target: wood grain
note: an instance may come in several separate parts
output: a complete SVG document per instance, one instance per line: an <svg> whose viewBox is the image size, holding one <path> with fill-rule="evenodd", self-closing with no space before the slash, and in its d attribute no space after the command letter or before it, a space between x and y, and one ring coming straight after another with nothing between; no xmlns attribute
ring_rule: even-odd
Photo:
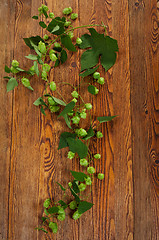
<svg viewBox="0 0 159 240"><path fill-rule="evenodd" d="M1 0L0 7L1 36L0 41L1 88L0 147L1 145L0 158L1 162L0 175L1 184L0 195L0 240L90 240L159 240L159 235L159 111L159 41L158 36L159 18L157 6L157 0L124 0L118 1L112 0L64 0L47 1L29 0ZM23 57L31 52L24 44L23 38L38 34L43 36L45 31L41 30L37 22L30 17L37 14L37 9L42 3L47 5L57 15L62 14L63 8L70 6L80 15L75 24L76 26L103 22L107 25L107 33L118 40L119 50L116 65L105 74L101 67L101 75L105 77L106 84L100 88L100 95L93 97L87 93L83 86L79 89L85 100L93 104L92 114L95 126L97 116L112 115L118 115L116 119L107 124L102 124L100 129L104 134L104 139L93 142L90 146L94 153L99 152L103 155L94 165L96 171L105 173L104 181L95 180L90 199L94 204L93 208L84 214L82 218L76 222L71 219L69 210L65 221L60 223L58 232L54 237L51 233L47 235L34 229L41 223L40 217L43 211L43 201L48 197L56 201L60 199L62 194L56 182L66 185L70 178L69 170L73 169L77 170L81 169L77 160L67 160L67 151L64 149L57 151L60 132L67 130L63 120L48 112L46 117L42 116L39 110L32 103L44 92L44 87L40 80L36 77L31 80L32 87L36 89L33 93L21 86L7 94L6 89L6 80L3 80L5 64L9 65L14 58L21 62L21 67L30 68L31 62ZM54 80L58 83L58 89L68 101L71 99L70 94L72 90L69 86L61 87L60 82L67 81L74 85L79 84L80 59L81 53L69 54L70 61L56 69L51 68L50 81ZM75 32L75 38L86 31L82 29ZM96 29L102 32L101 28Z"/></svg>

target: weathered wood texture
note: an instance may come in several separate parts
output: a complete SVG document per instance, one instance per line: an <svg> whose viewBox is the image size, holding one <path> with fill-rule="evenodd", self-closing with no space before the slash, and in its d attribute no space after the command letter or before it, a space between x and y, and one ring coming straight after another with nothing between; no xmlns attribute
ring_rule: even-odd
<svg viewBox="0 0 159 240"><path fill-rule="evenodd" d="M0 41L1 91L0 144L1 148L0 155L1 166L0 171L0 240L40 240L45 239L52 240L107 240L159 240L159 37L158 33L159 23L159 9L157 9L157 0L119 0L64 0L47 1L29 0L1 0L0 7L1 36ZM92 111L93 116L112 115L119 115L114 121L108 124L103 124L101 128L105 137L93 144L94 151L101 152L103 158L95 164L96 170L105 172L105 180L101 182L95 181L91 197L94 203L93 209L88 212L79 220L75 222L69 217L59 225L59 232L54 236L50 233L46 235L33 229L40 223L40 219L43 209L43 200L48 197L57 200L62 196L55 182L60 182L65 185L70 178L69 169L79 170L79 164L77 160L71 161L66 158L66 150L57 151L59 134L66 129L63 121L52 116L48 113L46 117L41 115L38 108L34 107L32 103L39 97L44 90L42 83L35 77L31 85L37 90L32 93L20 85L14 92L6 93L6 80L3 80L4 72L4 64L9 65L12 59L18 59L22 67L30 66L31 62L23 57L29 54L29 50L24 44L22 38L44 33L31 17L37 13L37 8L44 2L56 14L61 13L64 7L70 6L80 15L75 25L90 24L104 22L108 26L107 30L109 35L117 39L119 46L119 52L116 65L105 74L106 83L100 90L100 96L92 97L80 89L86 101L91 101L94 107ZM75 85L79 82L79 53L69 55L70 60L59 68L51 71L50 79L57 81L68 81ZM64 97L69 99L71 88L65 87L63 91ZM85 30L75 31L75 37L79 36Z"/></svg>

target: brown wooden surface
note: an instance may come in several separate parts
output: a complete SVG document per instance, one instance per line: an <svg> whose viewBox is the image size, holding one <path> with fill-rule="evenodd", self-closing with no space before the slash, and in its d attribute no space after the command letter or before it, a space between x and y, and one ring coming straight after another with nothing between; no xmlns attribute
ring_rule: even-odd
<svg viewBox="0 0 159 240"><path fill-rule="evenodd" d="M0 60L1 72L0 139L0 181L1 185L0 192L0 240L52 240L106 240L159 240L159 38L159 4L157 10L157 0L120 0L74 0L50 0L46 1L30 0L0 0ZM40 219L43 209L42 205L44 199L49 197L58 200L61 196L59 188L54 182L58 181L65 185L69 179L69 169L79 170L79 162L66 159L66 149L57 151L59 134L66 129L63 121L52 116L48 113L46 117L42 116L37 108L32 103L40 96L44 89L40 81L36 77L31 83L36 90L32 93L20 85L14 92L6 93L6 81L2 78L5 74L3 69L5 64L9 65L12 59L18 59L22 67L30 66L31 62L23 57L31 52L24 44L22 38L43 33L36 21L30 18L37 13L37 8L44 2L55 14L59 14L64 7L71 6L80 16L74 25L79 25L104 22L108 27L108 34L118 40L119 50L117 61L113 68L105 74L106 84L100 90L100 95L96 97L90 97L83 89L79 89L84 95L85 100L93 103L93 117L105 115L119 115L112 123L102 125L101 129L104 133L104 138L93 144L94 151L101 152L102 158L95 166L97 170L105 173L105 180L101 182L95 181L91 198L94 203L93 209L84 214L82 218L75 222L69 217L59 225L59 232L54 236L50 234L46 235L33 229L40 223ZM70 61L59 68L51 71L50 78L56 81L68 81L73 84L79 83L79 53L69 55ZM70 87L65 90L64 97L69 98ZM75 32L75 38L85 31L81 30Z"/></svg>

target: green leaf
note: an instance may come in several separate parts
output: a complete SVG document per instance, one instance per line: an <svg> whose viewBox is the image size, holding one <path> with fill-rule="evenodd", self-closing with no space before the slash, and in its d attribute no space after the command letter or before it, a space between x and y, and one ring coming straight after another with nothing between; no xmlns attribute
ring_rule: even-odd
<svg viewBox="0 0 159 240"><path fill-rule="evenodd" d="M39 24L42 28L46 28L48 26L42 21L40 21Z"/></svg>
<svg viewBox="0 0 159 240"><path fill-rule="evenodd" d="M32 18L36 20L38 19L38 15L34 15Z"/></svg>
<svg viewBox="0 0 159 240"><path fill-rule="evenodd" d="M80 198L79 197L72 188L70 188L71 194L74 196L77 203L80 203Z"/></svg>
<svg viewBox="0 0 159 240"><path fill-rule="evenodd" d="M33 60L37 60L38 58L38 56L37 55L29 54L28 56L24 56L28 59Z"/></svg>
<svg viewBox="0 0 159 240"><path fill-rule="evenodd" d="M66 114L63 116L67 125L70 129L72 129L71 124L70 126L71 121L68 115Z"/></svg>
<svg viewBox="0 0 159 240"><path fill-rule="evenodd" d="M79 75L79 76L84 77L85 77L92 74L98 69L99 65L97 67L90 69L88 69L84 72L80 74Z"/></svg>
<svg viewBox="0 0 159 240"><path fill-rule="evenodd" d="M58 202L62 207L64 210L69 206L64 202L65 201L60 200Z"/></svg>
<svg viewBox="0 0 159 240"><path fill-rule="evenodd" d="M59 30L61 28L57 25L56 25L51 32L52 33L53 33Z"/></svg>
<svg viewBox="0 0 159 240"><path fill-rule="evenodd" d="M17 86L18 86L18 83L15 78L10 78L7 84L7 92L8 92L12 90Z"/></svg>
<svg viewBox="0 0 159 240"><path fill-rule="evenodd" d="M91 209L94 204L86 201L81 201L79 204L78 208L78 212L81 214L82 214L90 209Z"/></svg>
<svg viewBox="0 0 159 240"><path fill-rule="evenodd" d="M29 38L23 38L26 44L30 49L34 49L34 48L31 43L31 41L34 45L38 46L38 43L41 41L45 43L45 42L41 37L37 35L38 36L33 36Z"/></svg>
<svg viewBox="0 0 159 240"><path fill-rule="evenodd" d="M21 72L28 72L18 67L16 67L17 70Z"/></svg>
<svg viewBox="0 0 159 240"><path fill-rule="evenodd" d="M75 106L75 102L72 101L66 105L63 111L62 111L58 117L59 118L61 116L65 117L63 116L70 112L72 111L72 110Z"/></svg>
<svg viewBox="0 0 159 240"><path fill-rule="evenodd" d="M67 35L62 35L61 38L61 43L69 50L75 52L77 51L75 47L72 42L71 38Z"/></svg>
<svg viewBox="0 0 159 240"><path fill-rule="evenodd" d="M104 116L102 117L97 117L97 120L101 123L110 121L117 116Z"/></svg>
<svg viewBox="0 0 159 240"><path fill-rule="evenodd" d="M58 149L61 149L69 146L67 142L67 138L71 137L72 138L76 138L76 134L68 132L63 132L62 134L61 132L60 139Z"/></svg>
<svg viewBox="0 0 159 240"><path fill-rule="evenodd" d="M76 181L75 179L72 183L72 187L75 193L79 193L80 191L76 182Z"/></svg>
<svg viewBox="0 0 159 240"><path fill-rule="evenodd" d="M46 208L48 208L51 202L51 200L50 199L46 199L44 202L43 206Z"/></svg>
<svg viewBox="0 0 159 240"><path fill-rule="evenodd" d="M38 77L39 75L39 73L38 64L35 60L34 63L34 68L35 72L37 75Z"/></svg>
<svg viewBox="0 0 159 240"><path fill-rule="evenodd" d="M52 96L53 100L60 105L65 106L66 106L66 103L63 101Z"/></svg>
<svg viewBox="0 0 159 240"><path fill-rule="evenodd" d="M76 140L73 138L70 137L66 139L67 142L69 146L70 151L75 152L73 153L78 153L79 157L81 158L85 158L87 156L88 152L88 148L82 141L78 139Z"/></svg>
<svg viewBox="0 0 159 240"><path fill-rule="evenodd" d="M7 76L2 77L5 79L11 79L11 77Z"/></svg>
<svg viewBox="0 0 159 240"><path fill-rule="evenodd" d="M84 182L85 180L86 177L87 179L87 175L86 174L82 172L70 171L73 177L77 180L81 182Z"/></svg>
<svg viewBox="0 0 159 240"><path fill-rule="evenodd" d="M47 208L44 208L44 212L48 217L49 214L46 209Z"/></svg>
<svg viewBox="0 0 159 240"><path fill-rule="evenodd" d="M93 85L89 85L88 88L88 92L92 94L92 95L96 95L95 91L95 87Z"/></svg>
<svg viewBox="0 0 159 240"><path fill-rule="evenodd" d="M82 36L82 43L78 46L82 48L82 49L90 47L92 49L89 49L84 52L81 57L81 71L83 71L91 68L97 65L100 57L101 64L105 68L105 72L106 71L113 66L116 60L116 53L118 50L118 45L116 40L108 36L104 36L104 34L100 34L93 28L89 28L89 31L91 35L86 34Z"/></svg>
<svg viewBox="0 0 159 240"><path fill-rule="evenodd" d="M42 105L42 101L41 103L42 98L40 96L33 104L36 106Z"/></svg>
<svg viewBox="0 0 159 240"><path fill-rule="evenodd" d="M57 59L54 66L55 67L59 66L60 62L60 61L61 60Z"/></svg>
<svg viewBox="0 0 159 240"><path fill-rule="evenodd" d="M66 190L60 183L56 182L60 187L62 191L66 191Z"/></svg>
<svg viewBox="0 0 159 240"><path fill-rule="evenodd" d="M48 231L47 231L43 228L42 228L36 227L38 228L34 228L37 229L39 232L40 230L46 233L48 233Z"/></svg>
<svg viewBox="0 0 159 240"><path fill-rule="evenodd" d="M40 110L42 114L46 116L45 110L44 109L42 105L40 109Z"/></svg>
<svg viewBox="0 0 159 240"><path fill-rule="evenodd" d="M49 24L47 28L48 31L52 33L53 30L53 34L56 35L60 35L65 32L64 24L66 20L65 18L64 18L57 17L53 19ZM54 30L56 26L60 27L55 31Z"/></svg>
<svg viewBox="0 0 159 240"><path fill-rule="evenodd" d="M47 210L49 214L51 214L58 213L59 209L60 208L53 206L55 207L52 207L48 209Z"/></svg>
<svg viewBox="0 0 159 240"><path fill-rule="evenodd" d="M91 125L87 133L86 137L83 138L83 140L87 140L94 136L94 132L92 127Z"/></svg>
<svg viewBox="0 0 159 240"><path fill-rule="evenodd" d="M6 73L10 73L11 72L10 68L6 65L5 66L5 71Z"/></svg>
<svg viewBox="0 0 159 240"><path fill-rule="evenodd" d="M44 222L48 219L46 217L42 217L42 222Z"/></svg>
<svg viewBox="0 0 159 240"><path fill-rule="evenodd" d="M48 17L48 16L47 12L43 9L43 13L44 13L46 20Z"/></svg>
<svg viewBox="0 0 159 240"><path fill-rule="evenodd" d="M65 61L66 63L67 57L67 52L63 49L61 52L61 54L60 58L62 65Z"/></svg>

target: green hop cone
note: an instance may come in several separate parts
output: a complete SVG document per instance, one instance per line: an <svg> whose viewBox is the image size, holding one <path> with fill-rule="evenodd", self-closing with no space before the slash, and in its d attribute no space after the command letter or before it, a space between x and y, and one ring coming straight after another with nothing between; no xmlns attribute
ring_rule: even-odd
<svg viewBox="0 0 159 240"><path fill-rule="evenodd" d="M77 209L76 213L75 211L72 217L75 221L76 220L80 218L82 214L79 213Z"/></svg>
<svg viewBox="0 0 159 240"><path fill-rule="evenodd" d="M19 66L19 62L16 60L12 60L12 66L15 68Z"/></svg>
<svg viewBox="0 0 159 240"><path fill-rule="evenodd" d="M43 80L47 80L47 72L46 71L42 71L41 73L41 77Z"/></svg>
<svg viewBox="0 0 159 240"><path fill-rule="evenodd" d="M47 12L48 11L48 7L47 6L42 4L42 8L44 12L45 10Z"/></svg>
<svg viewBox="0 0 159 240"><path fill-rule="evenodd" d="M71 189L72 186L72 182L69 182L68 185Z"/></svg>
<svg viewBox="0 0 159 240"><path fill-rule="evenodd" d="M50 12L49 15L49 16L52 20L55 16L53 12Z"/></svg>
<svg viewBox="0 0 159 240"><path fill-rule="evenodd" d="M103 136L102 132L98 131L96 134L97 138L102 138Z"/></svg>
<svg viewBox="0 0 159 240"><path fill-rule="evenodd" d="M74 37L74 33L72 32L68 32L68 36L72 39Z"/></svg>
<svg viewBox="0 0 159 240"><path fill-rule="evenodd" d="M82 43L82 39L81 38L77 38L76 41L77 44L81 44Z"/></svg>
<svg viewBox="0 0 159 240"><path fill-rule="evenodd" d="M73 98L78 98L79 95L77 91L73 91L71 94Z"/></svg>
<svg viewBox="0 0 159 240"><path fill-rule="evenodd" d="M56 42L54 44L55 49L56 48L61 48L61 47L60 43Z"/></svg>
<svg viewBox="0 0 159 240"><path fill-rule="evenodd" d="M21 79L22 84L26 87L31 90L35 90L31 87L30 83L29 79L28 79L24 77Z"/></svg>
<svg viewBox="0 0 159 240"><path fill-rule="evenodd" d="M49 55L56 53L54 52L56 51L52 49L49 51Z"/></svg>
<svg viewBox="0 0 159 240"><path fill-rule="evenodd" d="M57 90L56 89L56 84L53 80L50 84L50 89L53 91Z"/></svg>
<svg viewBox="0 0 159 240"><path fill-rule="evenodd" d="M49 55L52 62L53 60L53 62L56 61L58 59L56 55L54 53Z"/></svg>
<svg viewBox="0 0 159 240"><path fill-rule="evenodd" d="M86 185L83 183L81 183L78 187L80 191L84 191L86 189Z"/></svg>
<svg viewBox="0 0 159 240"><path fill-rule="evenodd" d="M90 103L86 103L85 106L86 109L88 110L92 109L92 104Z"/></svg>
<svg viewBox="0 0 159 240"><path fill-rule="evenodd" d="M94 157L96 159L100 159L101 158L101 154L95 154Z"/></svg>
<svg viewBox="0 0 159 240"><path fill-rule="evenodd" d="M51 67L51 66L45 63L45 64L42 65L42 70L48 72L50 71Z"/></svg>
<svg viewBox="0 0 159 240"><path fill-rule="evenodd" d="M34 73L35 72L35 68L34 65L30 67L29 71Z"/></svg>
<svg viewBox="0 0 159 240"><path fill-rule="evenodd" d="M89 174L94 174L95 172L95 168L93 167L89 167L88 166L87 171Z"/></svg>
<svg viewBox="0 0 159 240"><path fill-rule="evenodd" d="M90 177L86 177L88 178L85 178L85 184L87 185L91 185L92 183L92 181Z"/></svg>
<svg viewBox="0 0 159 240"><path fill-rule="evenodd" d="M80 120L81 119L77 116L73 116L75 117L71 117L73 118L71 119L74 125L75 124L79 124Z"/></svg>
<svg viewBox="0 0 159 240"><path fill-rule="evenodd" d="M74 20L78 18L78 14L76 13L72 13L71 15L71 19Z"/></svg>
<svg viewBox="0 0 159 240"><path fill-rule="evenodd" d="M87 114L85 112L81 112L80 115L80 116L82 119L86 119Z"/></svg>
<svg viewBox="0 0 159 240"><path fill-rule="evenodd" d="M80 159L80 165L86 167L88 166L88 161L84 158L85 159Z"/></svg>
<svg viewBox="0 0 159 240"><path fill-rule="evenodd" d="M15 74L19 72L19 70L18 70L12 66L11 65L11 69L10 67L12 73Z"/></svg>
<svg viewBox="0 0 159 240"><path fill-rule="evenodd" d="M46 53L46 46L44 42L40 41L38 44L38 48L41 53L44 54Z"/></svg>
<svg viewBox="0 0 159 240"><path fill-rule="evenodd" d="M100 73L99 72L95 72L93 75L94 80L95 79L99 79L100 77Z"/></svg>
<svg viewBox="0 0 159 240"><path fill-rule="evenodd" d="M102 77L101 77L96 81L100 84L103 85L105 82L104 78Z"/></svg>
<svg viewBox="0 0 159 240"><path fill-rule="evenodd" d="M74 158L75 155L76 154L71 151L69 151L67 157L67 158L72 159Z"/></svg>
<svg viewBox="0 0 159 240"><path fill-rule="evenodd" d="M64 24L65 27L69 27L71 23L71 21L66 21Z"/></svg>
<svg viewBox="0 0 159 240"><path fill-rule="evenodd" d="M76 132L78 136L79 137L85 137L87 135L87 131L85 129L81 128L79 130L78 128Z"/></svg>
<svg viewBox="0 0 159 240"><path fill-rule="evenodd" d="M69 203L69 207L71 210L75 210L77 207L77 202L75 200Z"/></svg>
<svg viewBox="0 0 159 240"><path fill-rule="evenodd" d="M51 229L53 233L57 233L58 228L57 223L51 222L49 224L49 228Z"/></svg>
<svg viewBox="0 0 159 240"><path fill-rule="evenodd" d="M74 112L73 109L72 111L68 113L68 116L73 116Z"/></svg>
<svg viewBox="0 0 159 240"><path fill-rule="evenodd" d="M78 101L76 100L78 99L74 98L71 100L76 103Z"/></svg>
<svg viewBox="0 0 159 240"><path fill-rule="evenodd" d="M44 207L47 208L48 208L51 202L51 200L50 199L46 199L43 204Z"/></svg>
<svg viewBox="0 0 159 240"><path fill-rule="evenodd" d="M95 94L97 95L99 91L100 90L95 87Z"/></svg>
<svg viewBox="0 0 159 240"><path fill-rule="evenodd" d="M103 173L99 173L98 175L98 179L101 180L105 179L104 178L104 174Z"/></svg>
<svg viewBox="0 0 159 240"><path fill-rule="evenodd" d="M65 214L59 214L57 217L58 220L60 221L64 221L65 219Z"/></svg>
<svg viewBox="0 0 159 240"><path fill-rule="evenodd" d="M60 110L60 106L53 105L52 107L52 104L49 108L51 112L51 113L58 112Z"/></svg>
<svg viewBox="0 0 159 240"><path fill-rule="evenodd" d="M44 40L48 40L49 37L46 33L43 38Z"/></svg>
<svg viewBox="0 0 159 240"><path fill-rule="evenodd" d="M63 11L64 16L65 15L70 15L68 14L72 13L72 8L70 7L66 8L64 8Z"/></svg>
<svg viewBox="0 0 159 240"><path fill-rule="evenodd" d="M53 98L52 97L48 97L48 103L53 106L59 105L53 100Z"/></svg>

